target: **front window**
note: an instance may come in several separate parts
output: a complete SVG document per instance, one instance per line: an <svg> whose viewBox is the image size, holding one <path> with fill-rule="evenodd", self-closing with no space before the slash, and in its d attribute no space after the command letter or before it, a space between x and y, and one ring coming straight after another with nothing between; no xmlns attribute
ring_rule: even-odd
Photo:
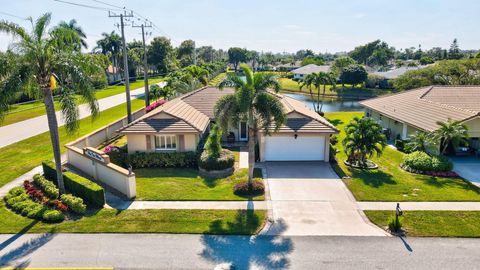
<svg viewBox="0 0 480 270"><path fill-rule="evenodd" d="M163 150L176 150L176 143L177 145L176 139L176 135L158 135L156 136L155 137L155 149L158 150L162 151Z"/></svg>

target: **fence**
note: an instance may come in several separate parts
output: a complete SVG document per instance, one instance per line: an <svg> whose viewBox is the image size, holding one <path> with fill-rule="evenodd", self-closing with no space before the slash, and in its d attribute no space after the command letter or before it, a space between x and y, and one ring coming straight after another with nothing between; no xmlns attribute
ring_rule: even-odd
<svg viewBox="0 0 480 270"><path fill-rule="evenodd" d="M105 186L113 189L122 194L129 199L136 197L136 181L134 173L112 163L106 154L95 148L103 143L117 136L116 131L128 124L126 117L95 131L76 140L65 145L68 163L72 166L94 179ZM140 109L132 114L133 121L144 115L144 109Z"/></svg>

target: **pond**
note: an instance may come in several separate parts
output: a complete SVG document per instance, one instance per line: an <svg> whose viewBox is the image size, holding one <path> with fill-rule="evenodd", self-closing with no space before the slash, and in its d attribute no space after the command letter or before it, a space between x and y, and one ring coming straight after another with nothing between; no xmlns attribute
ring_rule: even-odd
<svg viewBox="0 0 480 270"><path fill-rule="evenodd" d="M347 100L343 100L331 99L327 98L323 101L323 105L322 112L337 112L358 111L363 111L364 109L357 101ZM308 95L298 94L285 93L284 95L291 97L304 102L307 106L313 110L314 107L312 99Z"/></svg>

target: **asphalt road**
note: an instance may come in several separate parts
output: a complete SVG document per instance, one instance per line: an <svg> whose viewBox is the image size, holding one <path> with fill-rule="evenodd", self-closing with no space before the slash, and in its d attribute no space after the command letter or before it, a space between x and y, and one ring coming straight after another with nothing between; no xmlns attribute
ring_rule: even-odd
<svg viewBox="0 0 480 270"><path fill-rule="evenodd" d="M247 236L220 236L153 234L29 234L20 236L10 235L0 235L0 266L43 267L112 267L119 269L214 269L220 265L234 264L235 269L436 269L478 269L480 262L480 239L428 238L408 238L404 240L394 237L315 237L309 236L279 237L263 236L254 238Z"/></svg>

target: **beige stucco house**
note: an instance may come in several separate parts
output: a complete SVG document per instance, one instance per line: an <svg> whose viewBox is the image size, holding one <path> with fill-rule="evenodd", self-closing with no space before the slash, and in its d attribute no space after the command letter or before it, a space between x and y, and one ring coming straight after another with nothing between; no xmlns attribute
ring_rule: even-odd
<svg viewBox="0 0 480 270"><path fill-rule="evenodd" d="M392 135L391 138L395 138L398 135L404 139L419 130L429 132L438 129L437 121L445 122L449 119L460 121L467 126L470 138L470 146L476 149L480 147L480 86L429 86L386 96L384 96L360 102L366 109L367 116L374 118L385 128L389 129Z"/></svg>
<svg viewBox="0 0 480 270"><path fill-rule="evenodd" d="M222 96L234 93L233 89L228 88L223 90L213 87L205 87L176 98L159 107L118 131L127 136L129 153L142 152L185 151L195 151L200 139L208 132L210 124L215 121L214 116L214 107L216 103ZM267 135L262 132L259 135L260 157L261 161L319 160L328 161L330 136L339 132L333 125L313 111L306 107L304 103L290 97L270 92L281 101L284 107L287 120L278 132ZM231 127L227 133L233 132L236 141L248 141L248 128L246 122L241 122L238 127Z"/></svg>

